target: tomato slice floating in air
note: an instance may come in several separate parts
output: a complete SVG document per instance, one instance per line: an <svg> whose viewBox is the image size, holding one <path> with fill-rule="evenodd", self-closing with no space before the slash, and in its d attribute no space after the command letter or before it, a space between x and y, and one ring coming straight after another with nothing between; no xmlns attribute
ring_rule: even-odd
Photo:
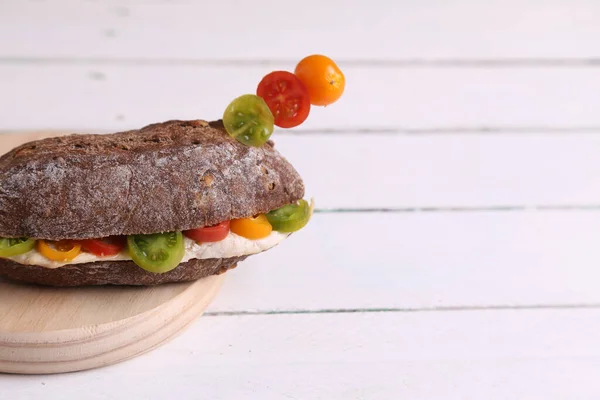
<svg viewBox="0 0 600 400"><path fill-rule="evenodd" d="M265 76L258 85L257 90L257 95L263 98L269 107L274 117L274 124L283 128L291 128L299 125L305 121L309 114L310 110L310 96L304 84L298 77L291 73L286 71L274 71Z"/></svg>
<svg viewBox="0 0 600 400"><path fill-rule="evenodd" d="M253 240L261 239L267 237L272 231L272 227L264 214L262 214L255 217L231 220L230 227L232 232L240 236Z"/></svg>
<svg viewBox="0 0 600 400"><path fill-rule="evenodd" d="M306 225L310 219L311 215L311 208L306 200L301 199L295 204L290 204L270 212L265 215L275 231L288 233L298 231Z"/></svg>
<svg viewBox="0 0 600 400"><path fill-rule="evenodd" d="M110 238L98 239L88 239L80 241L83 250L98 256L110 256L118 254L123 250L126 244L126 241L124 237L108 237Z"/></svg>
<svg viewBox="0 0 600 400"><path fill-rule="evenodd" d="M46 258L53 261L65 262L73 260L78 255L81 253L81 244L75 241L69 240L54 241L38 240L37 243L37 250Z"/></svg>
<svg viewBox="0 0 600 400"><path fill-rule="evenodd" d="M188 230L183 232L185 236L197 242L217 242L223 240L228 235L230 228L230 221L224 221L214 226L204 227Z"/></svg>
<svg viewBox="0 0 600 400"><path fill-rule="evenodd" d="M245 145L258 147L264 144L268 140L272 133L274 128L274 117L265 101L260 97L251 94L247 94L234 99L227 107L223 115L223 124L229 135Z"/></svg>
<svg viewBox="0 0 600 400"><path fill-rule="evenodd" d="M0 238L0 257L10 257L26 253L33 249L35 245L36 241L25 237L21 238Z"/></svg>
<svg viewBox="0 0 600 400"><path fill-rule="evenodd" d="M183 258L185 250L183 240L183 236L181 232L168 232L145 235L132 235L127 237L127 244L130 255L132 259L138 266L147 271L154 273L165 273L177 267Z"/></svg>
<svg viewBox="0 0 600 400"><path fill-rule="evenodd" d="M312 105L325 106L333 103L339 99L343 93L345 88L345 76L332 59L322 55L311 55L300 61L296 67L295 74L305 85L310 96L310 101Z"/></svg>

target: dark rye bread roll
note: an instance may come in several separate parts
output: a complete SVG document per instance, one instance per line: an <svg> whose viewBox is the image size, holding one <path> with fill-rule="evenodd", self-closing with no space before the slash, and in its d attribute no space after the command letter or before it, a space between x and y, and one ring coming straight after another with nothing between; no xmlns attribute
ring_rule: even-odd
<svg viewBox="0 0 600 400"><path fill-rule="evenodd" d="M172 121L150 125L139 130L103 135L72 135L31 142L14 149L0 158L0 237L27 237L52 240L98 238L114 235L143 234L183 230L216 224L222 221L247 217L272 210L300 199L304 194L303 182L294 168L268 143L258 148L243 145L228 135L220 122L192 121Z"/></svg>
<svg viewBox="0 0 600 400"><path fill-rule="evenodd" d="M274 148L271 141L258 148L245 146L229 136L224 130L221 122L172 120L136 130L106 135L71 135L29 142L0 157L0 238L25 237L51 240L101 238L114 235L144 234L183 230L214 225L222 221L248 217L273 210L301 199L305 193L303 183L297 172ZM248 256L225 258L192 259L165 273L156 274L145 271L132 261L101 261L67 265L57 268L21 264L9 259L0 259L0 274L19 281L57 286L104 285L149 285L187 281L225 272Z"/></svg>

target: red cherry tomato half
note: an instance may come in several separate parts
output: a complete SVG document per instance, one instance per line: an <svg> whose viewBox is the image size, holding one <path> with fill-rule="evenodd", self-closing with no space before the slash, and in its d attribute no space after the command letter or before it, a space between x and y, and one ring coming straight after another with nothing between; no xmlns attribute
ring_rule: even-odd
<svg viewBox="0 0 600 400"><path fill-rule="evenodd" d="M115 255L121 252L124 248L126 243L124 237L108 237L110 238L98 239L91 239L83 240L79 241L84 251L91 253L98 256L110 256Z"/></svg>
<svg viewBox="0 0 600 400"><path fill-rule="evenodd" d="M257 88L257 95L265 100L274 117L274 125L284 128L289 128L297 126L304 122L308 116L310 111L310 96L303 82L292 73L285 71L274 71L264 77L259 84Z"/></svg>
<svg viewBox="0 0 600 400"><path fill-rule="evenodd" d="M230 221L224 221L215 226L205 227L194 229L188 230L183 232L185 236L197 242L217 242L222 240L226 237L229 232L230 228Z"/></svg>

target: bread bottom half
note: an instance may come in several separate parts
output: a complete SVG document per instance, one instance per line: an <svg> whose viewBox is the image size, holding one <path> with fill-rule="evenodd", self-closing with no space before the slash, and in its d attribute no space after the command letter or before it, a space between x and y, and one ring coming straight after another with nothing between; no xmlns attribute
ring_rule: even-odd
<svg viewBox="0 0 600 400"><path fill-rule="evenodd" d="M119 285L154 285L175 282L183 282L196 280L205 277L223 273L230 269L235 268L238 262L243 261L247 256L227 258L193 259L180 265L171 271L160 274L151 273L144 270L131 261L104 261L89 263L67 265L59 268L53 269L32 265L23 265L7 259L0 259L0 275L16 281L53 286Z"/></svg>

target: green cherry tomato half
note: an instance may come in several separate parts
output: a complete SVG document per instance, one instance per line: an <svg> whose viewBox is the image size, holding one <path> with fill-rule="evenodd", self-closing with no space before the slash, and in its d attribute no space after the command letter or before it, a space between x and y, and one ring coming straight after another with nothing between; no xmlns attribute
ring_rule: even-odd
<svg viewBox="0 0 600 400"><path fill-rule="evenodd" d="M26 253L33 249L35 245L36 240L23 237L21 238L0 238L0 257L10 257Z"/></svg>
<svg viewBox="0 0 600 400"><path fill-rule="evenodd" d="M307 201L302 199L296 204L291 204L272 211L266 214L267 219L272 226L274 230L285 233L298 231L307 224L311 216L311 212L309 204Z"/></svg>
<svg viewBox="0 0 600 400"><path fill-rule="evenodd" d="M268 140L272 133L274 128L274 117L265 101L261 97L251 94L247 94L239 97L232 101L226 109L223 115L223 123L226 130L230 135L245 145L258 147L264 144Z"/></svg>
<svg viewBox="0 0 600 400"><path fill-rule="evenodd" d="M127 244L130 255L132 259L138 266L147 271L154 273L164 273L169 271L178 266L182 259L185 251L184 247L183 236L181 232L168 232L166 233L161 233L145 235L132 235L127 237Z"/></svg>

